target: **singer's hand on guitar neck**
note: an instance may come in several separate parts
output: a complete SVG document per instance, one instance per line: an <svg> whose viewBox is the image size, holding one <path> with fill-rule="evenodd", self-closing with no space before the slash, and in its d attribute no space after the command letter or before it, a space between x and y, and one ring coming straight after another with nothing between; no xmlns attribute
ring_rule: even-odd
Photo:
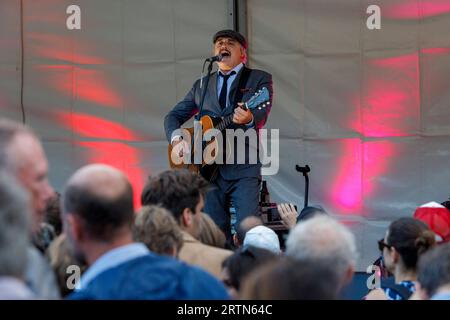
<svg viewBox="0 0 450 320"><path fill-rule="evenodd" d="M252 122L253 120L253 115L249 109L244 110L242 107L243 105L243 103L238 103L238 106L240 107L235 108L233 118L233 122L237 124L248 124Z"/></svg>
<svg viewBox="0 0 450 320"><path fill-rule="evenodd" d="M185 153L190 153L190 147L188 143L184 140L180 138L173 141L172 145L173 147L173 152L179 156L181 159Z"/></svg>

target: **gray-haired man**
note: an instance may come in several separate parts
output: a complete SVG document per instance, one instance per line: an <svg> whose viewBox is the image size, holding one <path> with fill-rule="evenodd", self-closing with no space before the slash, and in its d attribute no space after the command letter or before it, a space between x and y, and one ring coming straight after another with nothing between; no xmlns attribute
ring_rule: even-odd
<svg viewBox="0 0 450 320"><path fill-rule="evenodd" d="M31 205L31 232L32 234L38 231L43 218L47 203L53 194L53 190L48 181L48 162L40 141L30 128L19 123L5 119L0 119L0 168L12 175L29 194ZM55 277L48 263L42 255L35 247L30 245L28 249L28 259L25 277L26 282L39 298L56 299L60 297L57 287Z"/></svg>

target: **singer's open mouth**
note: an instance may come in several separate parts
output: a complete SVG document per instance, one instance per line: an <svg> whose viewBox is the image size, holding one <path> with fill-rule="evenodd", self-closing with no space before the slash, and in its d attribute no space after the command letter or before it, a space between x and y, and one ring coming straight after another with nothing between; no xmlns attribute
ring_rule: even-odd
<svg viewBox="0 0 450 320"><path fill-rule="evenodd" d="M226 51L222 51L224 52L221 52L221 55L224 57L229 57L231 55L230 52Z"/></svg>

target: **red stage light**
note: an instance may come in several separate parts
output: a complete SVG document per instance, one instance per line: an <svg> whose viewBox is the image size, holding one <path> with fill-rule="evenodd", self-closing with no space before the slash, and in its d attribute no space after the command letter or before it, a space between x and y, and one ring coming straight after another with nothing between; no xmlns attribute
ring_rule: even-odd
<svg viewBox="0 0 450 320"><path fill-rule="evenodd" d="M110 165L124 172L128 177L133 187L134 195L134 204L136 209L140 207L140 194L142 190L145 177L143 171L139 166L140 162L140 157L138 151L124 142L129 142L139 140L139 136L131 130L117 123L100 118L91 115L75 113L59 112L57 115L57 121L81 137L112 140L121 140L119 141L85 141L75 140L75 144L88 149L89 153L86 163L102 163Z"/></svg>
<svg viewBox="0 0 450 320"><path fill-rule="evenodd" d="M133 199L135 210L138 210L141 206L140 197L143 187L145 177L143 171L139 168L140 160L139 154L136 149L124 143L118 142L110 142L100 141L96 142L92 141L75 141L76 144L89 150L89 156L88 163L101 163L109 165L122 171L128 178L133 188Z"/></svg>
<svg viewBox="0 0 450 320"><path fill-rule="evenodd" d="M450 0L422 0L418 3L414 1L407 0L402 3L387 3L383 4L382 15L385 17L393 19L419 19L442 15L450 13Z"/></svg>
<svg viewBox="0 0 450 320"><path fill-rule="evenodd" d="M114 140L129 141L134 141L142 139L132 130L120 124L91 115L71 112L72 113L64 112L58 112L57 117L60 123L64 124L65 127L69 128L79 135L83 137Z"/></svg>
<svg viewBox="0 0 450 320"><path fill-rule="evenodd" d="M345 139L343 143L341 156L338 161L336 168L338 173L334 180L331 190L332 202L344 213L348 211L352 212L360 209L362 205L362 184L361 145L361 139Z"/></svg>

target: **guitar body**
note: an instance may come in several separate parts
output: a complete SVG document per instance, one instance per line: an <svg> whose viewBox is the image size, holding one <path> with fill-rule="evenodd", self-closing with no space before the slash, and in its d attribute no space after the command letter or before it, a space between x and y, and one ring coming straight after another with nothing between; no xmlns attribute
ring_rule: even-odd
<svg viewBox="0 0 450 320"><path fill-rule="evenodd" d="M169 165L171 169L187 169L194 172L202 175L205 179L209 181L213 180L216 174L218 169L217 164L213 163L216 155L212 151L211 156L213 157L205 159L202 156L202 164L195 164L193 156L196 152L200 152L203 156L203 151L206 146L209 146L216 149L217 145L213 138L211 141L202 144L202 150L198 150L198 151L194 148L193 143L197 137L194 136L194 127L181 129L187 131L186 137L187 136L195 139L192 141L188 141L188 144L191 145L191 150L195 150L190 155L190 163L184 163L184 159L179 157L173 150L172 144L168 144L168 151ZM209 116L204 116L199 120L202 125L202 134L203 136L207 130L214 129L215 124L219 120L215 120ZM210 145L214 143L214 146Z"/></svg>

